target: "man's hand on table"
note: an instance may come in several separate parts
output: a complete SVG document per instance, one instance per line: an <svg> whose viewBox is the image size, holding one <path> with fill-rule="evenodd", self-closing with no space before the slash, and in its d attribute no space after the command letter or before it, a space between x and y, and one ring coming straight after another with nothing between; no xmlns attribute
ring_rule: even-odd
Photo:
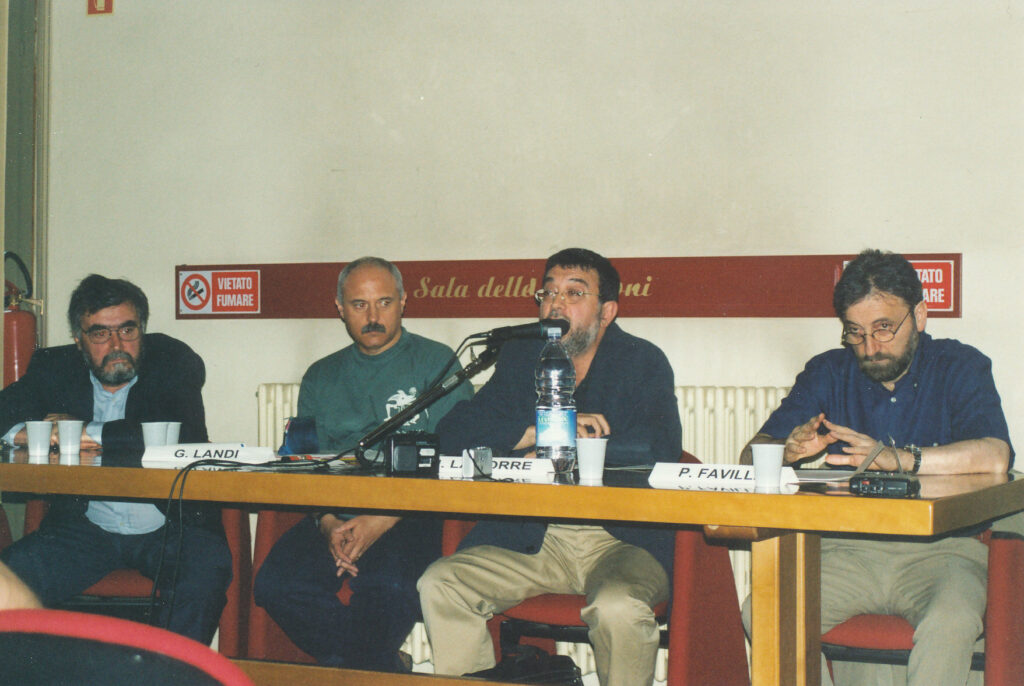
<svg viewBox="0 0 1024 686"><path fill-rule="evenodd" d="M380 537L394 526L400 519L399 517L372 515L360 515L348 520L341 520L331 514L324 514L320 520L320 532L327 540L329 549L336 562L338 577L348 571L353 577L358 575L357 561Z"/></svg>
<svg viewBox="0 0 1024 686"><path fill-rule="evenodd" d="M596 413L583 413L577 415L577 437L601 437L609 435L611 431L609 423L603 415Z"/></svg>

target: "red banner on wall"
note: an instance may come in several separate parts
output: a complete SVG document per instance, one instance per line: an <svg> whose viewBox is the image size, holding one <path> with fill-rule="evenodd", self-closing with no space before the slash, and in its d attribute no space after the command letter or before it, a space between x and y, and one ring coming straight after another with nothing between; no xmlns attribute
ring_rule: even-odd
<svg viewBox="0 0 1024 686"><path fill-rule="evenodd" d="M832 291L844 265L855 255L790 256L611 258L621 277L619 317L834 317L831 304ZM177 318L336 318L334 302L337 276L346 263L308 263L227 265L185 265L176 267ZM541 285L545 260L508 260L412 261L397 262L408 298L405 316L432 318L531 318L538 314L532 295ZM960 317L961 254L907 255L921 275L931 316ZM255 310L204 310L195 308L197 296L184 287L190 275L244 274L257 273L255 291L234 291L231 303L256 302Z"/></svg>

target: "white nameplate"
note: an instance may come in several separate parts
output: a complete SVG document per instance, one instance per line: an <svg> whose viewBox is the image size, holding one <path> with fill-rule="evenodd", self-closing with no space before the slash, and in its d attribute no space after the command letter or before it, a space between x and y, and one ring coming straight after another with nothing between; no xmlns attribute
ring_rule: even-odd
<svg viewBox="0 0 1024 686"><path fill-rule="evenodd" d="M472 461L466 456L462 455L460 456L441 456L439 464L439 479L471 479L474 471Z"/></svg>
<svg viewBox="0 0 1024 686"><path fill-rule="evenodd" d="M208 459L227 460L244 464L259 464L278 460L274 449L267 447L247 447L240 443L195 443L163 446L150 446L146 448L142 458L142 466L149 468L164 468L179 469L199 460Z"/></svg>
<svg viewBox="0 0 1024 686"><path fill-rule="evenodd" d="M652 487L662 489L705 490L743 492L755 492L754 469L752 465L667 463L659 462L654 467L649 477L649 483ZM798 489L798 479L792 467L783 466L780 493L795 493Z"/></svg>
<svg viewBox="0 0 1024 686"><path fill-rule="evenodd" d="M516 481L543 482L548 483L553 481L554 475L554 468L551 460L546 458L493 457L492 478L501 480L510 479Z"/></svg>

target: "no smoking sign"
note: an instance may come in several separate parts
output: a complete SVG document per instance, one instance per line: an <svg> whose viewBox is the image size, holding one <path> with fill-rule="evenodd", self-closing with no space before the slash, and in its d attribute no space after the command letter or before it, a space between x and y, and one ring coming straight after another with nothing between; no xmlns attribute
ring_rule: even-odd
<svg viewBox="0 0 1024 686"><path fill-rule="evenodd" d="M178 298L178 313L183 314L258 314L260 310L260 270L235 270L231 271L179 271Z"/></svg>

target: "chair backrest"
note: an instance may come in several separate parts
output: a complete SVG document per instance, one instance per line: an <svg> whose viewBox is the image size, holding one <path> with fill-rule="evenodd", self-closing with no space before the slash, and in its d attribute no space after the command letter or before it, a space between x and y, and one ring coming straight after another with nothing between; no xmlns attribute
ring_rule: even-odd
<svg viewBox="0 0 1024 686"><path fill-rule="evenodd" d="M243 671L224 657L198 642L159 628L106 616L56 610L8 610L0 613L0 655L4 656L4 678L7 683L32 684L57 683L95 683L156 686L186 683L194 685L253 686L252 682Z"/></svg>

